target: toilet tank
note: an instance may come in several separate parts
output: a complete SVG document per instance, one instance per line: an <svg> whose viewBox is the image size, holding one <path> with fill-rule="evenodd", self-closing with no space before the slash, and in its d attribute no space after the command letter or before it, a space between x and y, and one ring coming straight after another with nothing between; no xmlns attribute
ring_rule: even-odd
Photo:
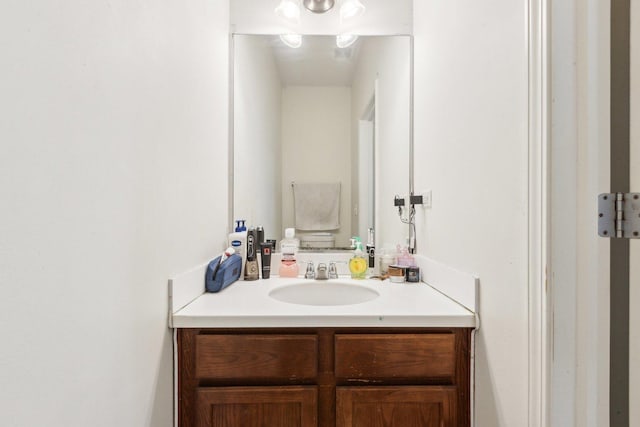
<svg viewBox="0 0 640 427"><path fill-rule="evenodd" d="M298 236L300 240L300 246L303 248L331 248L335 247L335 235L328 233L324 234L306 234L308 235L299 234Z"/></svg>

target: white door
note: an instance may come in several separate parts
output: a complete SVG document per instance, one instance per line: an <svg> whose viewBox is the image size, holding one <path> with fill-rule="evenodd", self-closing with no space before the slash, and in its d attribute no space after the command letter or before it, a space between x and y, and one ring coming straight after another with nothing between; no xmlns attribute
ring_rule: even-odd
<svg viewBox="0 0 640 427"><path fill-rule="evenodd" d="M624 1L576 2L554 9L554 114L552 165L552 254L553 324L554 330L551 402L551 427L640 427L640 239L630 239L628 256L629 290L614 296L615 284L610 281L614 259L610 259L610 249L616 239L600 238L595 235L596 221L595 213L597 193L625 191L640 192L640 0L630 0L630 21ZM630 98L629 122L621 126L629 131L630 155L611 162L610 155L616 155L610 148L611 127L619 126L617 111ZM625 48L618 37L630 38L630 86L621 91L613 90L621 82L618 70L628 71L627 65L611 68L614 51ZM611 183L610 178L622 165L630 167L630 178L625 178L623 183ZM618 361L628 356L628 366ZM610 346L611 340L618 344L616 351ZM629 23L630 33L624 27L625 21Z"/></svg>
<svg viewBox="0 0 640 427"><path fill-rule="evenodd" d="M629 363L630 375L629 381L630 387L629 403L630 411L630 426L640 426L640 239L632 239L630 243L630 344L630 359ZM631 29L630 58L631 62L630 85L630 133L631 155L630 192L640 192L640 0L631 0L631 20L630 25Z"/></svg>

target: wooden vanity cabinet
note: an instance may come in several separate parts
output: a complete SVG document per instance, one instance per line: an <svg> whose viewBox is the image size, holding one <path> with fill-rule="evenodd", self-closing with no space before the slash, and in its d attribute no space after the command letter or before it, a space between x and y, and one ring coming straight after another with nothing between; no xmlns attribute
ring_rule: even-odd
<svg viewBox="0 0 640 427"><path fill-rule="evenodd" d="M455 427L470 426L470 328L283 328L279 329L179 329L177 334L178 350L178 418L180 427L416 427Z"/></svg>

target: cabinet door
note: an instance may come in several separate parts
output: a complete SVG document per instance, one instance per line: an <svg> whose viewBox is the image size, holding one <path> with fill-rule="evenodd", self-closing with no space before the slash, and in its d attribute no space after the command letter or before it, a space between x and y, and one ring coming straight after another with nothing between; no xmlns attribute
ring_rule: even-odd
<svg viewBox="0 0 640 427"><path fill-rule="evenodd" d="M197 392L197 427L317 427L317 392L316 387L296 386L286 387L223 387L199 388Z"/></svg>
<svg viewBox="0 0 640 427"><path fill-rule="evenodd" d="M336 427L458 427L456 423L456 387L422 386L381 386L379 387L338 387L336 391Z"/></svg>

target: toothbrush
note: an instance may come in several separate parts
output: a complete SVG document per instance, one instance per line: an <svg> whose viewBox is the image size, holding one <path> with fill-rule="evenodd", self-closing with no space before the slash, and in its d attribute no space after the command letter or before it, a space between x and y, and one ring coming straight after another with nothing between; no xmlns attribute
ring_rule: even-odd
<svg viewBox="0 0 640 427"><path fill-rule="evenodd" d="M219 262L216 266L212 274L212 277L216 277L217 272L221 265L227 258L235 253L235 249L234 248L230 246L223 253L220 257L220 261Z"/></svg>
<svg viewBox="0 0 640 427"><path fill-rule="evenodd" d="M224 252L221 256L220 263L219 261L219 265L223 263L227 258L235 253L235 249L231 246L229 246Z"/></svg>

